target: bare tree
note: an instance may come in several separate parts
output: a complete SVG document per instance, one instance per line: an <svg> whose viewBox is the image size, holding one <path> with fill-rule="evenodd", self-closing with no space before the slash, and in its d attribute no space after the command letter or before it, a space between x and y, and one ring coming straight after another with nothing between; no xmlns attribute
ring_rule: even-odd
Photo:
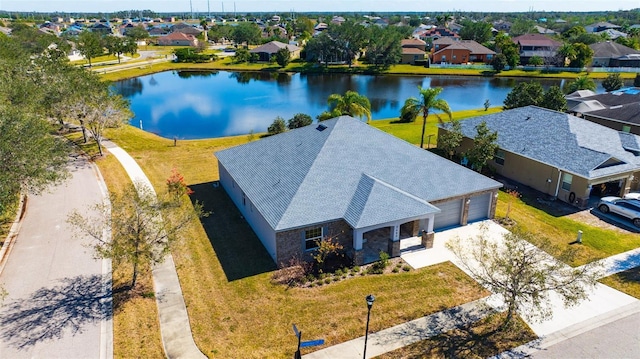
<svg viewBox="0 0 640 359"><path fill-rule="evenodd" d="M201 205L197 204L191 209L176 206L173 200L158 200L153 190L144 184L137 184L137 186L131 185L120 194L110 193L110 203L95 204L92 208L97 217L85 216L75 210L68 218L68 222L74 226L77 234L85 234L93 239L89 246L94 249L96 257L112 259L115 264L124 263L132 265L133 272L130 289L135 287L140 264L148 262L152 265L162 262L169 251L172 244L179 239L179 233L193 220L204 215ZM105 236L106 229L111 229L111 237Z"/></svg>
<svg viewBox="0 0 640 359"><path fill-rule="evenodd" d="M455 255L463 268L484 287L502 298L506 307L507 313L501 328L507 328L516 313L535 322L550 319L552 315L552 304L549 296L551 292L557 293L562 299L566 307L574 306L588 297L589 290L594 287L599 276L599 264L593 262L581 267L573 268L552 257L543 250L553 249L548 241L536 241L543 243L538 247L532 245L533 235L522 233L508 233L503 236L503 241L491 240L484 228L476 238L455 238L446 245ZM569 250L561 253L560 260L569 261L575 256L575 251Z"/></svg>

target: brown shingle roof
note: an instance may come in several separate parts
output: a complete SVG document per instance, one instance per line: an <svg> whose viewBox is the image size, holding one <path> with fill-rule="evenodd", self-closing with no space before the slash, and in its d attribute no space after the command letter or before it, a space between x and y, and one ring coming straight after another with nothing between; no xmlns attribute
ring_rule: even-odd
<svg viewBox="0 0 640 359"><path fill-rule="evenodd" d="M525 34L520 36L519 36L512 39L513 42L522 46L550 47L559 47L563 44L550 38L542 34Z"/></svg>

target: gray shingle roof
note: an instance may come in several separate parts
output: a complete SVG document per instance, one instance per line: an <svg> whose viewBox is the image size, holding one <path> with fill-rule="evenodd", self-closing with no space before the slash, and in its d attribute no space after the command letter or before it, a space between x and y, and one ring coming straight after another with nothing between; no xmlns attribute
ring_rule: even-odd
<svg viewBox="0 0 640 359"><path fill-rule="evenodd" d="M475 127L484 120L490 129L498 133L498 144L501 149L536 160L586 178L591 179L640 169L640 158L624 148L632 149L634 143L640 143L640 137L629 134L621 136L619 132L575 116L533 106L529 106L461 121L463 134L471 139L476 135ZM610 164L621 161L617 166Z"/></svg>
<svg viewBox="0 0 640 359"><path fill-rule="evenodd" d="M415 217L439 211L428 202L501 187L500 183L392 136L350 117L344 116L321 123L328 128L320 132L312 125L218 152L216 156L242 189L247 197L274 230L284 230L344 218L353 228L363 228L371 225Z"/></svg>

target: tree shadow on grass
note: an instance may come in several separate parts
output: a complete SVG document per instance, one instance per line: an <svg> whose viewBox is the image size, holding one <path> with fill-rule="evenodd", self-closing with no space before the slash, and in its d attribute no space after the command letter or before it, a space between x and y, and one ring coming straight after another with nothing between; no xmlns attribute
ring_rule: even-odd
<svg viewBox="0 0 640 359"><path fill-rule="evenodd" d="M88 324L111 318L112 310L111 281L100 275L87 276L83 275L75 277L62 279L59 285L49 288L42 287L26 298L17 298L8 303L4 303L0 316L1 338L7 344L19 349L27 348L45 340L60 338L67 333L75 334L83 332L83 328Z"/></svg>
<svg viewBox="0 0 640 359"><path fill-rule="evenodd" d="M203 204L205 212L210 212L209 216L200 219L228 281L232 281L275 270L276 266L259 239L225 191L222 186L214 187L213 182L188 186L195 192L190 196L192 201L197 201Z"/></svg>

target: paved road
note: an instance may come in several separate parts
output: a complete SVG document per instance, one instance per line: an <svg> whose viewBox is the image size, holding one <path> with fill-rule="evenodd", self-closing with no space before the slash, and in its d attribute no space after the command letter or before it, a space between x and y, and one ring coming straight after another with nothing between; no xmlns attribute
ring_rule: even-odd
<svg viewBox="0 0 640 359"><path fill-rule="evenodd" d="M640 313L636 313L608 324L596 328L574 337L531 354L531 358L541 359L564 358L640 358Z"/></svg>
<svg viewBox="0 0 640 359"><path fill-rule="evenodd" d="M53 188L51 192L29 197L26 214L0 278L9 294L0 308L0 358L112 358L112 334L110 284L111 272L109 262L94 259L91 250L83 246L88 240L73 237L66 219L69 212L76 208L86 214L87 206L102 200L105 186L95 169L84 158L74 158L70 163L72 177L63 184Z"/></svg>

